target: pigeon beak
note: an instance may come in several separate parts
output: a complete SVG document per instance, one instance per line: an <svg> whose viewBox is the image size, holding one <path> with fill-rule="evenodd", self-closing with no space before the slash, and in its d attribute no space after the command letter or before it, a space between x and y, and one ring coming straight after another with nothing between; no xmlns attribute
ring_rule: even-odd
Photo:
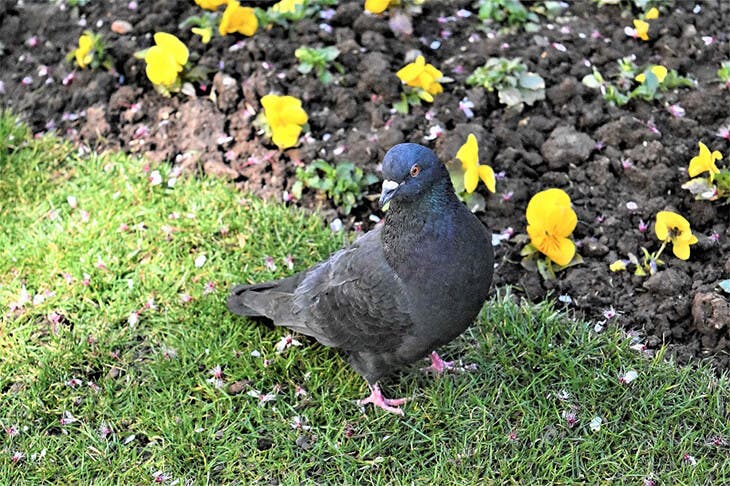
<svg viewBox="0 0 730 486"><path fill-rule="evenodd" d="M391 200L400 185L396 181L390 180L384 180L382 186L382 190L379 202L380 207L383 207L387 202Z"/></svg>

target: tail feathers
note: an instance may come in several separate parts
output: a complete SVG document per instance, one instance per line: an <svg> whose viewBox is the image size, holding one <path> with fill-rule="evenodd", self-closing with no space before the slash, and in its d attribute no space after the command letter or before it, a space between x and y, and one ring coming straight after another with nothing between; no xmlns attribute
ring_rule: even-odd
<svg viewBox="0 0 730 486"><path fill-rule="evenodd" d="M284 279L250 285L238 285L233 288L227 302L228 309L235 314L252 317L259 316L267 317L279 325L278 320L285 316L291 307L293 297L293 293L302 277L300 273Z"/></svg>
<svg viewBox="0 0 730 486"><path fill-rule="evenodd" d="M285 327L302 334L313 337L326 346L337 346L337 343L322 333L322 330L317 328L313 329L308 325L307 312L300 309L294 310L294 292L304 276L300 273L285 279L251 285L239 285L233 288L227 300L227 306L230 311L241 316L254 317L264 317L270 319L274 325Z"/></svg>

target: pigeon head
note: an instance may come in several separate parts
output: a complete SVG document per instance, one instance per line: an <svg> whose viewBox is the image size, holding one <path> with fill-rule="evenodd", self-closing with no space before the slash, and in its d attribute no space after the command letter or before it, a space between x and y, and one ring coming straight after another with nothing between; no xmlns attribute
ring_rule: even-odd
<svg viewBox="0 0 730 486"><path fill-rule="evenodd" d="M382 192L379 202L382 208L388 201L395 200L410 201L420 197L434 186L439 181L448 180L448 173L445 167L431 150L421 145L412 143L403 143L393 147L386 153L382 164L383 180Z"/></svg>

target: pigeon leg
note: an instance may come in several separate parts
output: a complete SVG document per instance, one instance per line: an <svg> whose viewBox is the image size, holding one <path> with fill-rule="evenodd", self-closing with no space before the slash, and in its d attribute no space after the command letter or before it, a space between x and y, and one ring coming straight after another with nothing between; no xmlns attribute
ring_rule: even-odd
<svg viewBox="0 0 730 486"><path fill-rule="evenodd" d="M378 384L370 385L371 393L368 397L358 401L359 405L363 406L369 403L386 411L403 416L404 414L403 410L398 407L405 403L407 399L403 398L399 399L389 399L383 396L382 392Z"/></svg>
<svg viewBox="0 0 730 486"><path fill-rule="evenodd" d="M437 374L442 374L449 370L453 370L457 368L454 365L453 361L445 361L440 357L436 351L433 351L430 356L431 361L431 365L422 369L422 371L431 371Z"/></svg>

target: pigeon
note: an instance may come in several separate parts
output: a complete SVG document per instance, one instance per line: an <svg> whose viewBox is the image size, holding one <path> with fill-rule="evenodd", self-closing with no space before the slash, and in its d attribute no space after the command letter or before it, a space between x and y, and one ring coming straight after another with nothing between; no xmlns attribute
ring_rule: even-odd
<svg viewBox="0 0 730 486"><path fill-rule="evenodd" d="M439 357L434 349L455 339L475 320L487 297L493 275L493 254L490 231L457 198L447 170L430 149L415 143L403 143L394 146L385 154L382 165L383 181L379 205L388 205L383 222L322 262L289 277L268 282L234 287L227 301L228 310L238 315L269 318L274 324L314 338L322 344L344 351L351 366L367 381L371 394L359 404L372 404L389 412L403 415L402 406L406 399L386 399L377 382L384 376L431 353L432 369L438 372L452 366Z"/></svg>

